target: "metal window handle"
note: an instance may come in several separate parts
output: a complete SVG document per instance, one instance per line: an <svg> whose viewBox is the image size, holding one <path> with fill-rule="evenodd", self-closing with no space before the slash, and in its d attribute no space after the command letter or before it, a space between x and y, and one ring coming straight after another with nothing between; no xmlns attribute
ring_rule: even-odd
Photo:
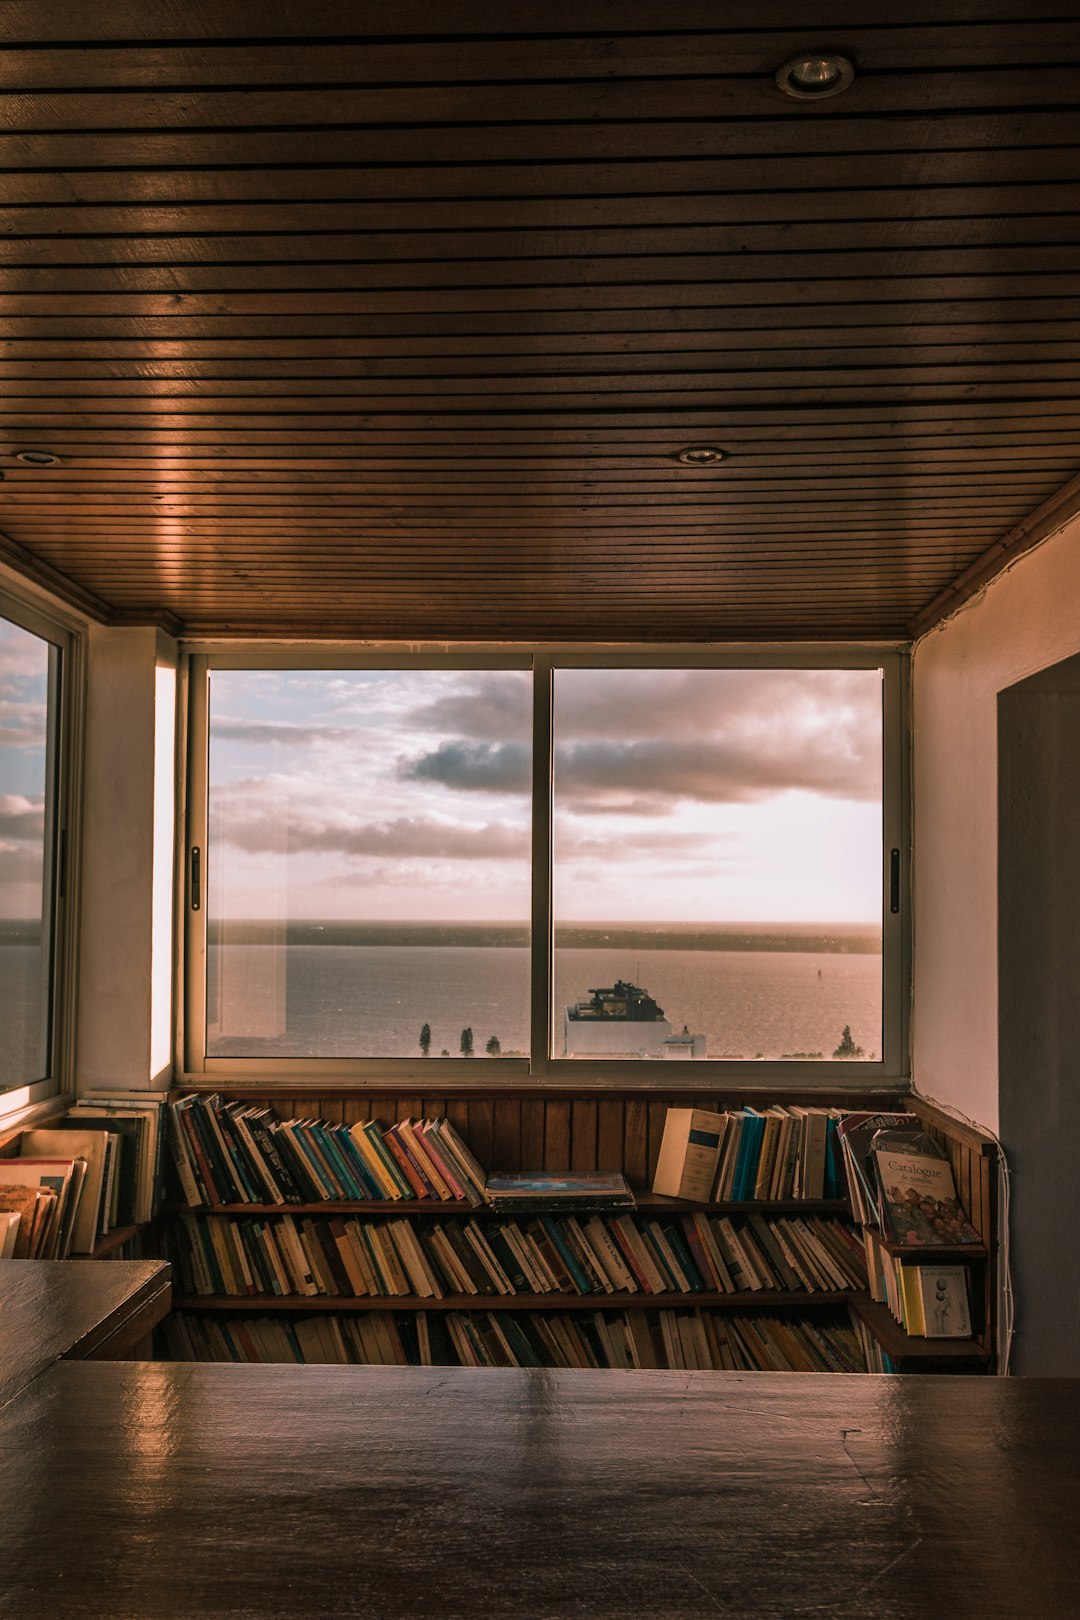
<svg viewBox="0 0 1080 1620"><path fill-rule="evenodd" d="M201 910L201 853L199 847L193 846L190 853L190 902L192 911L197 911Z"/></svg>
<svg viewBox="0 0 1080 1620"><path fill-rule="evenodd" d="M897 914L900 909L900 850L895 848L891 850L890 871L890 909L892 914Z"/></svg>

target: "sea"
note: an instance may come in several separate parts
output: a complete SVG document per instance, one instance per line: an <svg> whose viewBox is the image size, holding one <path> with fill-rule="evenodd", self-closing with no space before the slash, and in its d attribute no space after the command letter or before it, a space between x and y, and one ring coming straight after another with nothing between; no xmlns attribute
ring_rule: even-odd
<svg viewBox="0 0 1080 1620"><path fill-rule="evenodd" d="M493 1036L502 1055L527 1054L529 1046L529 951L507 946L242 944L209 948L209 1056L406 1057L418 1055L421 1027L430 1026L432 1057L460 1055L462 1030L471 1029L475 1056L483 1058ZM565 948L555 952L556 1055L562 1050L562 1007L587 998L591 990L625 979L643 988L661 1005L674 1030L705 1034L709 1058L832 1058L846 1025L868 1059L881 1054L882 962L880 952Z"/></svg>
<svg viewBox="0 0 1080 1620"><path fill-rule="evenodd" d="M462 1030L471 1028L474 1055L482 1060L493 1037L502 1055L527 1055L529 1047L529 953L519 928L479 931L486 943L455 944L453 930L418 929L403 943L390 931L356 944L353 930L326 928L326 943L310 943L322 930L310 924L283 942L210 943L208 951L208 1056L414 1058L420 1051L420 1029L430 1026L432 1057L460 1055ZM768 933L744 930L712 938L712 948L678 948L678 937L669 935L663 948L649 948L649 930L614 935L610 944L556 945L554 961L555 1053L562 1052L562 1009L623 978L644 989L661 1005L674 1030L706 1035L708 1057L734 1059L831 1058L846 1025L868 1059L881 1056L882 957L864 931L779 935L780 950ZM0 930L0 1090L39 1077L41 1065L41 949L9 926ZM598 931L578 931L588 941Z"/></svg>

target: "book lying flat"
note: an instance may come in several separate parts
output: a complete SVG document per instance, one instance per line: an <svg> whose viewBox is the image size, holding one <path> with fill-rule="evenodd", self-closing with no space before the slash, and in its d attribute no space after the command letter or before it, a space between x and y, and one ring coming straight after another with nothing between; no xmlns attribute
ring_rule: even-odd
<svg viewBox="0 0 1080 1620"><path fill-rule="evenodd" d="M488 1204L496 1210L525 1212L569 1209L593 1211L636 1207L634 1196L623 1175L612 1172L526 1172L489 1175L484 1195Z"/></svg>

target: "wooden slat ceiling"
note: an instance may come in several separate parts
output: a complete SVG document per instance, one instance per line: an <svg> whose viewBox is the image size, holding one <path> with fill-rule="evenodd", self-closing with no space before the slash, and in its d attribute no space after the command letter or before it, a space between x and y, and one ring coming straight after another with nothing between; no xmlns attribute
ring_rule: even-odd
<svg viewBox="0 0 1080 1620"><path fill-rule="evenodd" d="M1080 374L1080 15L1012 0L836 0L708 0L399 0L395 5L344 0L6 0L0 29L0 555L118 621L160 616L194 634L598 640L907 637L1076 505ZM782 96L772 73L794 53L839 48L858 68L848 92L815 104ZM674 452L704 442L729 451L720 468L684 468ZM28 448L60 456L59 466L36 470L13 459Z"/></svg>

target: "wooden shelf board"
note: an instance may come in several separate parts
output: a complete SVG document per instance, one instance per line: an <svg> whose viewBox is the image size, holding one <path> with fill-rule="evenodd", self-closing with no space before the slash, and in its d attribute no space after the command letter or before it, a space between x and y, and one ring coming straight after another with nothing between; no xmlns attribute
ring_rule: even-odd
<svg viewBox="0 0 1080 1620"><path fill-rule="evenodd" d="M103 1236L98 1237L88 1257L92 1259L103 1259L108 1257L137 1234L143 1228L138 1223L114 1228Z"/></svg>
<svg viewBox="0 0 1080 1620"><path fill-rule="evenodd" d="M984 1246L977 1244L946 1246L931 1246L919 1247L903 1245L880 1237L880 1243L884 1252L906 1264L918 1265L955 1264L987 1259L989 1250Z"/></svg>
<svg viewBox="0 0 1080 1620"><path fill-rule="evenodd" d="M853 1307L885 1351L893 1360L948 1361L990 1361L989 1351L972 1339L914 1337L907 1334L892 1316L887 1307L875 1301L860 1290L849 1296Z"/></svg>
<svg viewBox="0 0 1080 1620"><path fill-rule="evenodd" d="M500 1217L508 1219L532 1219L536 1211L495 1211L489 1205L473 1206L457 1201L417 1200L384 1201L370 1200L328 1200L318 1202L294 1204L231 1204L190 1206L179 1202L164 1205L164 1213L172 1214L261 1216L272 1215L318 1215L332 1217L342 1214ZM708 1214L803 1214L852 1216L847 1200L795 1200L748 1202L699 1203L644 1193L639 1197L635 1208L584 1211L571 1208L554 1208L544 1213L612 1217L627 1214L673 1214L698 1211Z"/></svg>
<svg viewBox="0 0 1080 1620"><path fill-rule="evenodd" d="M572 1311L606 1309L665 1309L710 1308L768 1311L844 1305L852 1298L851 1291L818 1292L766 1291L733 1293L595 1294L585 1296L558 1294L456 1295L430 1300L415 1295L399 1296L174 1296L174 1309L225 1311L233 1310L358 1312L367 1310L436 1311L541 1310Z"/></svg>

